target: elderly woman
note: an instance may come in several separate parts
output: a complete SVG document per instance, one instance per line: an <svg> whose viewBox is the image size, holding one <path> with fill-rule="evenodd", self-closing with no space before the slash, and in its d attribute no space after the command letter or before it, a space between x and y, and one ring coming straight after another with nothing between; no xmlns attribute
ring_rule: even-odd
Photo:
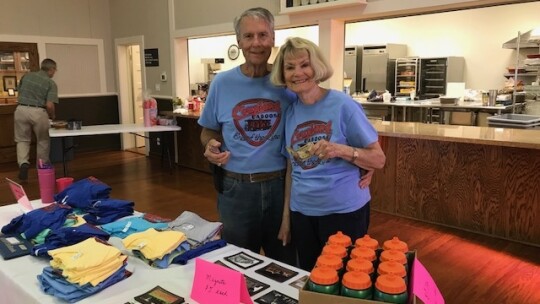
<svg viewBox="0 0 540 304"><path fill-rule="evenodd" d="M384 167L386 158L378 142L378 134L368 120L361 106L349 96L340 91L322 88L318 84L332 76L332 68L314 43L303 38L289 38L280 49L273 66L271 81L278 86L285 86L297 95L297 100L290 105L285 114L285 148L282 153L289 155L286 184L286 203L290 204L291 231L293 240L298 250L300 267L308 271L312 269L329 236L339 231L351 237L353 241L367 233L370 214L369 204L371 199L369 188L361 183L361 168L370 171Z"/></svg>

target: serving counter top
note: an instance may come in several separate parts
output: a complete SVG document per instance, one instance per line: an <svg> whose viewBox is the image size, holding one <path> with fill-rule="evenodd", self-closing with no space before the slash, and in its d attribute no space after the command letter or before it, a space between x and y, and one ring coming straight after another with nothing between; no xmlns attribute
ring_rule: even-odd
<svg viewBox="0 0 540 304"><path fill-rule="evenodd" d="M522 148L540 149L540 129L522 129L502 128L466 126L430 124L411 122L394 122L371 120L379 134L383 136L434 140L465 143L480 144L511 147Z"/></svg>
<svg viewBox="0 0 540 304"><path fill-rule="evenodd" d="M189 111L188 114L185 114L175 113L172 111L160 111L160 115L162 115L170 117L180 117L198 119L200 116L200 111Z"/></svg>
<svg viewBox="0 0 540 304"><path fill-rule="evenodd" d="M453 125L430 124L414 122L394 122L375 120L370 120L379 134L383 136L422 139L488 145L523 148L540 149L540 128L528 129L496 128L492 127L465 126ZM180 114L169 111L162 111L160 114L174 117L196 119L200 118L200 112L191 112L187 114Z"/></svg>

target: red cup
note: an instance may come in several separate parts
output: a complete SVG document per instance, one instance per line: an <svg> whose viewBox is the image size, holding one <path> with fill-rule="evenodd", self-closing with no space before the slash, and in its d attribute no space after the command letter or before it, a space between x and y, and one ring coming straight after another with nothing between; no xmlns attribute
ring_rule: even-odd
<svg viewBox="0 0 540 304"><path fill-rule="evenodd" d="M75 178L69 177L64 177L56 179L56 183L57 193L61 192L66 188L73 183L74 179Z"/></svg>

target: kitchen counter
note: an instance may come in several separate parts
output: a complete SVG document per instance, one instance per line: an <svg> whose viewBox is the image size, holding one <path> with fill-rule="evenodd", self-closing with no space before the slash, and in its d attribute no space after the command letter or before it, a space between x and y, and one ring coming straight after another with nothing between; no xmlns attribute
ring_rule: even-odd
<svg viewBox="0 0 540 304"><path fill-rule="evenodd" d="M173 113L172 111L161 111L159 115L171 117L175 117L178 125L183 130L180 132L176 132L178 147L177 153L178 165L205 172L210 172L209 167L209 163L203 155L204 151L202 146L200 143L200 134L202 130L202 127L198 125L197 121L200 115L200 112L190 112L186 114Z"/></svg>
<svg viewBox="0 0 540 304"><path fill-rule="evenodd" d="M379 141L388 159L384 168L375 172L370 188L372 195L372 208L378 211L474 232L484 235L515 241L540 247L540 197L537 192L540 176L540 130L444 125L402 122L372 121L380 136Z"/></svg>
<svg viewBox="0 0 540 304"><path fill-rule="evenodd" d="M361 104L366 110L375 109L388 109L390 112L390 120L394 121L398 120L397 115L397 111L401 111L402 116L401 121L407 121L407 110L418 109L422 118L424 114L423 111L426 111L427 118L428 122L432 120L431 113L431 109L436 109L441 112L440 116L444 118L444 112L471 112L475 114L475 117L481 112L495 114L499 115L503 113L511 112L513 108L519 109L525 105L521 103L513 105L507 105L483 106L481 102L477 101L469 102L460 102L457 104L441 104L439 99L432 99L409 101L383 102L374 102L366 101L365 98L354 98L354 100ZM475 118L474 125L478 124Z"/></svg>
<svg viewBox="0 0 540 304"><path fill-rule="evenodd" d="M540 130L428 124L409 122L390 122L374 120L372 122L380 136L379 141L388 159L384 168L375 172L370 188L372 196L371 205L374 210L441 225L474 232L484 235L510 240L540 247L540 197L537 192L540 175ZM204 157L199 137L202 128L197 124L198 113L190 113L186 115L161 112L176 117L183 131L177 133L179 146L178 155L179 165L208 172L208 163Z"/></svg>

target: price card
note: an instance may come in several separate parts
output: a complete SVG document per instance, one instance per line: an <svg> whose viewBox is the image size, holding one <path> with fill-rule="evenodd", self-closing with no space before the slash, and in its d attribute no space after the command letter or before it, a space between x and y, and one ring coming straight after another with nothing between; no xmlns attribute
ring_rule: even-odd
<svg viewBox="0 0 540 304"><path fill-rule="evenodd" d="M226 304L236 304L240 303L247 304L253 304L249 295L245 279L242 273L232 269L197 258L195 261L195 272L191 294L191 298L202 304L213 304L217 303Z"/></svg>
<svg viewBox="0 0 540 304"><path fill-rule="evenodd" d="M14 196L18 203L21 207L24 213L25 212L26 213L33 210L33 207L30 202L24 190L23 186L19 184L8 178L6 178L7 181Z"/></svg>
<svg viewBox="0 0 540 304"><path fill-rule="evenodd" d="M424 266L415 258L413 266L413 279L412 277L413 285L413 294L423 301L426 304L444 304L445 302L435 282Z"/></svg>

